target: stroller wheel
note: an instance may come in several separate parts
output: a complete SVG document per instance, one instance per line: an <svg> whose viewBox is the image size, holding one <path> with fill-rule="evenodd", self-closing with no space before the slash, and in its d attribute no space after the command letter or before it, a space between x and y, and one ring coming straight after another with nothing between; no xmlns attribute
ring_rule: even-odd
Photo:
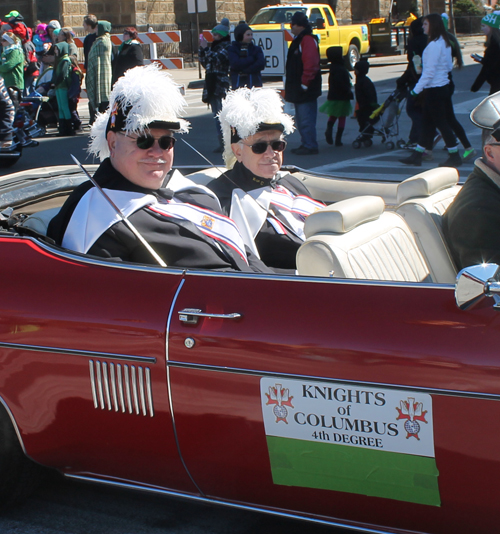
<svg viewBox="0 0 500 534"><path fill-rule="evenodd" d="M402 149L406 147L406 142L403 140L401 139L397 141L397 147L400 149Z"/></svg>
<svg viewBox="0 0 500 534"><path fill-rule="evenodd" d="M354 149L358 149L362 146L361 145L360 141L356 140L354 142L353 140L352 146Z"/></svg>
<svg viewBox="0 0 500 534"><path fill-rule="evenodd" d="M367 148L372 146L373 145L373 141L371 139L367 139L363 141L363 146Z"/></svg>
<svg viewBox="0 0 500 534"><path fill-rule="evenodd" d="M391 141L390 141L385 144L385 145L388 150L393 150L395 148L395 144Z"/></svg>

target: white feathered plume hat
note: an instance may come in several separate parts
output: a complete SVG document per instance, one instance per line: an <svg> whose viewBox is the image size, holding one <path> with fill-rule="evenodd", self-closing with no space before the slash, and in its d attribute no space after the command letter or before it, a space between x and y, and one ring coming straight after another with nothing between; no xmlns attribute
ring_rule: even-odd
<svg viewBox="0 0 500 534"><path fill-rule="evenodd" d="M102 161L110 155L106 137L109 131L122 131L128 133L142 134L149 128L161 128L186 133L189 127L189 122L179 118L187 104L180 91L180 86L176 84L170 75L154 64L139 66L128 70L114 85L110 97L110 104L105 113L98 114L91 130L88 152L98 157Z"/></svg>
<svg viewBox="0 0 500 534"><path fill-rule="evenodd" d="M278 130L289 135L294 129L293 118L283 112L283 101L275 90L268 88L240 88L233 91L228 92L218 116L221 124L224 143L224 151L223 156L227 168L232 168L237 160L231 149L231 143L235 143L261 131L270 130Z"/></svg>

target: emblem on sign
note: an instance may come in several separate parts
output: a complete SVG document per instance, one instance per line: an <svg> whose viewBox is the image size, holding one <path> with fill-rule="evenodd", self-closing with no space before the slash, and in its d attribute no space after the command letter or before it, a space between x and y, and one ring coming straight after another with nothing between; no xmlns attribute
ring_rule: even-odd
<svg viewBox="0 0 500 534"><path fill-rule="evenodd" d="M419 402L415 402L414 398L409 397L406 401L400 400L400 408L396 407L398 414L396 420L405 419L404 428L407 434L406 438L414 437L418 440L420 440L418 434L420 431L420 426L419 422L427 423L425 416L428 412L423 409L423 403Z"/></svg>
<svg viewBox="0 0 500 534"><path fill-rule="evenodd" d="M269 393L264 393L268 399L266 405L268 406L273 405L273 413L276 418L276 423L282 421L288 424L287 418L288 414L287 406L293 408L294 408L291 402L294 396L290 396L288 388L283 388L281 384L275 384L275 386L268 386Z"/></svg>

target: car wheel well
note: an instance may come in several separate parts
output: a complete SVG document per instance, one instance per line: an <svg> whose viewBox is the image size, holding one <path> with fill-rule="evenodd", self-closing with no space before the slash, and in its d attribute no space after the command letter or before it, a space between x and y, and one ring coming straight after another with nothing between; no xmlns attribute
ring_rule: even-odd
<svg viewBox="0 0 500 534"><path fill-rule="evenodd" d="M4 406L3 399L0 401L0 508L4 508L20 502L29 496L39 485L45 477L48 470L27 457L20 442L18 434L7 408Z"/></svg>

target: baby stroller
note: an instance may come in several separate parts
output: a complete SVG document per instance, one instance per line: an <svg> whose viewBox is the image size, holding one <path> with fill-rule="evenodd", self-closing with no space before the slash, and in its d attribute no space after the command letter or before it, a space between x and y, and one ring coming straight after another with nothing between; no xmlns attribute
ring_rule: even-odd
<svg viewBox="0 0 500 534"><path fill-rule="evenodd" d="M352 143L353 148L357 149L362 146L369 147L373 145L372 136L381 136L382 140L388 150L393 150L396 145L393 139L399 136L399 118L402 111L405 98L405 92L397 89L388 97L384 103L375 110L370 116L369 124L361 131L359 135ZM402 138L396 141L399 148L405 143Z"/></svg>

